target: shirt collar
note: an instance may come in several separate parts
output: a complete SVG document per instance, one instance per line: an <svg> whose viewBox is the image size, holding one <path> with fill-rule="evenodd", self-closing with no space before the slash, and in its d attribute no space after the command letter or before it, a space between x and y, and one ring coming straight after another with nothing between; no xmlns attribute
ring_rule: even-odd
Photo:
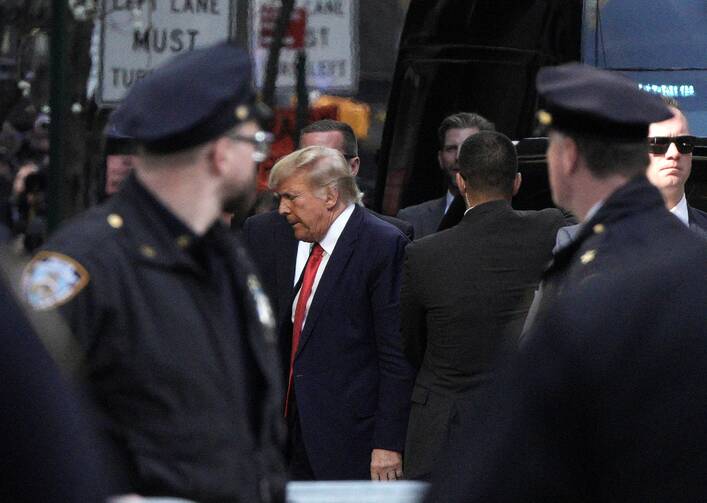
<svg viewBox="0 0 707 503"><path fill-rule="evenodd" d="M682 221L685 225L689 227L689 218L688 207L685 194L684 193L682 197L675 207L674 207L669 211Z"/></svg>
<svg viewBox="0 0 707 503"><path fill-rule="evenodd" d="M449 191L448 190L446 194L445 209L445 215L449 208L454 199L454 195Z"/></svg>
<svg viewBox="0 0 707 503"><path fill-rule="evenodd" d="M592 206L587 213L584 219L584 222L588 222L599 210L603 205L604 204L604 200L600 200Z"/></svg>
<svg viewBox="0 0 707 503"><path fill-rule="evenodd" d="M328 255L332 255L337 242L343 231L355 208L355 204L349 204L339 216L334 220L323 239L319 243L320 245Z"/></svg>

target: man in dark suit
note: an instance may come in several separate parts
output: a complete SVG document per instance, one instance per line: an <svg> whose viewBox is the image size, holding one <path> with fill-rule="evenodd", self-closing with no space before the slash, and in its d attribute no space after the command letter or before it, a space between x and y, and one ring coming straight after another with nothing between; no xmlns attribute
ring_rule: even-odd
<svg viewBox="0 0 707 503"><path fill-rule="evenodd" d="M707 326L704 307L707 303L707 244L669 213L658 190L643 175L648 164L647 125L668 119L673 115L657 96L640 91L636 85L620 75L577 64L541 69L536 86L547 107L537 117L549 128L548 167L553 200L584 222L574 242L559 251L545 277L546 287L538 316L500 385L484 404L485 415L469 423L455 440L455 464L443 473L429 498L433 501L703 501L707 496L707 433L702 426L707 420Z"/></svg>
<svg viewBox="0 0 707 503"><path fill-rule="evenodd" d="M391 480L402 477L402 458L412 385L413 373L400 348L399 296L401 264L407 239L395 228L372 215L357 204L360 194L346 159L335 149L314 146L296 151L280 160L271 171L270 186L280 197L279 216L271 213L253 217L245 222L244 234L263 272L267 289L274 293L278 313L283 359L288 370L288 390L283 402L290 429L291 476L296 479L358 479Z"/></svg>
<svg viewBox="0 0 707 503"><path fill-rule="evenodd" d="M659 189L666 203L666 207L686 225L702 236L707 237L707 213L688 205L685 194L685 185L691 173L692 161L692 152L696 138L690 135L689 126L685 115L677 108L677 104L673 101L669 107L673 115L667 120L651 124L649 128L650 163L646 174L650 182Z"/></svg>
<svg viewBox="0 0 707 503"><path fill-rule="evenodd" d="M457 156L460 145L469 137L481 131L491 131L496 130L494 124L478 114L473 113L461 112L446 117L439 126L438 133L440 148L438 152L438 161L440 169L444 172L447 190L444 196L415 205L404 208L399 211L398 217L413 224L417 239L441 230L440 225L450 211L455 214L449 216L455 224L460 220L465 208L456 183L457 163Z"/></svg>
<svg viewBox="0 0 707 503"><path fill-rule="evenodd" d="M408 358L419 369L413 393L406 448L405 472L408 478L429 479L443 454L450 426L462 399L465 407L475 407L474 399L493 374L499 351L515 347L532 295L548 262L557 230L564 222L562 211L555 209L536 211L515 211L509 203L521 184L515 148L508 138L498 132L482 131L468 138L460 147L457 184L469 208L460 224L453 228L415 242L407 247L401 297L403 346Z"/></svg>
<svg viewBox="0 0 707 503"><path fill-rule="evenodd" d="M330 147L337 150L343 155L349 164L354 177L358 176L360 165L360 158L358 154L358 142L352 127L346 123L329 119L324 119L312 123L301 130L299 148L314 146ZM380 214L369 209L370 213L398 228L411 241L414 237L414 229L412 224L402 219Z"/></svg>

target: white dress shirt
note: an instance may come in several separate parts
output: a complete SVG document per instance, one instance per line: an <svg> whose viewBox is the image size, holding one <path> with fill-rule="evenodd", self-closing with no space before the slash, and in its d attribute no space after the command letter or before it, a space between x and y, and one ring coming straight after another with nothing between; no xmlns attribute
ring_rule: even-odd
<svg viewBox="0 0 707 503"><path fill-rule="evenodd" d="M685 194L684 193L681 199L676 206L669 210L674 215L680 220L687 226L689 227L689 220L688 207Z"/></svg>
<svg viewBox="0 0 707 503"><path fill-rule="evenodd" d="M316 291L329 259L332 254L339 239L355 208L355 204L350 204L334 221L329 228L325 236L319 243L324 252L314 280L311 293L306 305L305 315L303 321L303 326ZM310 254L313 243L299 241L295 267L294 284L298 283ZM294 316L300 292L298 291L294 299L292 307L292 320L294 323Z"/></svg>
<svg viewBox="0 0 707 503"><path fill-rule="evenodd" d="M445 208L444 213L446 214L454 199L454 195L449 191L447 191L446 195Z"/></svg>

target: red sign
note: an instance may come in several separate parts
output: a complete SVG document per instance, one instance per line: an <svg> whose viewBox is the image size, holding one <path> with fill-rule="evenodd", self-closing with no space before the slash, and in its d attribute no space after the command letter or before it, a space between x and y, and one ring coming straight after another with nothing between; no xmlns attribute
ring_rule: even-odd
<svg viewBox="0 0 707 503"><path fill-rule="evenodd" d="M283 42L283 47L291 49L300 49L304 48L306 29L306 19L307 15L305 7L298 7L293 9ZM272 4L261 5L260 17L259 44L261 48L268 48L272 41L280 11L280 7Z"/></svg>

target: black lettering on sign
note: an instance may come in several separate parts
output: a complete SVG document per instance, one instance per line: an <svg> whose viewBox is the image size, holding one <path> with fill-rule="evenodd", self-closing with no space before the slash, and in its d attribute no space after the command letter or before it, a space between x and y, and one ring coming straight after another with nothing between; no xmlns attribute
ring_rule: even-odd
<svg viewBox="0 0 707 503"><path fill-rule="evenodd" d="M312 15L329 15L344 16L343 0L316 0L309 4L309 13Z"/></svg>
<svg viewBox="0 0 707 503"><path fill-rule="evenodd" d="M171 12L176 13L207 14L220 15L219 0L170 0L170 6Z"/></svg>
<svg viewBox="0 0 707 503"><path fill-rule="evenodd" d="M150 74L152 70L141 68L120 68L114 67L111 69L112 73L112 83L114 88L129 89L134 83Z"/></svg>
<svg viewBox="0 0 707 503"><path fill-rule="evenodd" d="M284 61L280 61L279 63L279 67L278 74L279 75L287 77L294 74L294 64L291 62Z"/></svg>
<svg viewBox="0 0 707 503"><path fill-rule="evenodd" d="M184 30L179 28L171 30L152 27L143 31L135 29L133 33L133 42L132 49L135 51L143 50L149 53L162 53L167 50L174 53L182 51L185 47L189 50L193 50L195 46L197 36L200 31L192 29Z"/></svg>
<svg viewBox="0 0 707 503"><path fill-rule="evenodd" d="M149 9L154 12L156 9L156 0L112 0L111 5L112 8L108 10L109 12L114 11L141 9L145 4L149 4Z"/></svg>
<svg viewBox="0 0 707 503"><path fill-rule="evenodd" d="M347 73L347 69L346 60L342 59L336 60L321 60L309 63L308 66L307 74L316 77L346 77Z"/></svg>
<svg viewBox="0 0 707 503"><path fill-rule="evenodd" d="M325 26L318 29L307 29L306 34L306 40L305 44L307 48L310 48L318 46L323 47L329 47L329 38L330 28Z"/></svg>

